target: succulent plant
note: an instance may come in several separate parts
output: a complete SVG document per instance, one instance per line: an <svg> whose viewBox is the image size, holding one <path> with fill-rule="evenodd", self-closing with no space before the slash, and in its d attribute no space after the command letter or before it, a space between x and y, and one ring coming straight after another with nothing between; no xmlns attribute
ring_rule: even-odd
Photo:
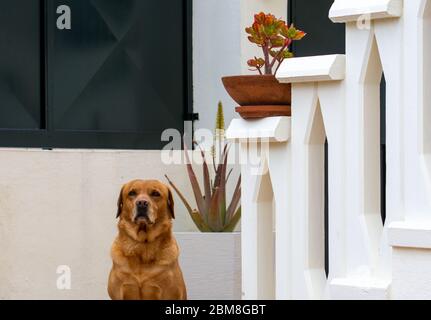
<svg viewBox="0 0 431 320"><path fill-rule="evenodd" d="M262 48L263 54L263 58L254 57L253 59L248 60L248 66L252 68L251 71L257 71L261 74L272 75L275 67L275 74L284 59L292 57L294 55L288 50L293 41L300 40L306 35L306 33L295 28L292 23L289 27L284 20L275 18L275 15L262 13L255 14L253 26L246 28L249 41Z"/></svg>
<svg viewBox="0 0 431 320"><path fill-rule="evenodd" d="M241 177L239 177L231 200L228 206L226 194L226 187L232 172L232 169L227 173L229 146L226 144L221 155L222 161L219 165L213 163L215 170L215 177L211 180L209 167L205 155L204 151L200 150L203 162L203 183L204 191L202 192L197 178L189 158L187 147L185 145L185 155L188 174L196 202L197 209L193 208L182 193L166 174L165 176L171 186L175 191L183 202L195 224L201 232L233 232L241 217L241 209L240 205L241 193Z"/></svg>

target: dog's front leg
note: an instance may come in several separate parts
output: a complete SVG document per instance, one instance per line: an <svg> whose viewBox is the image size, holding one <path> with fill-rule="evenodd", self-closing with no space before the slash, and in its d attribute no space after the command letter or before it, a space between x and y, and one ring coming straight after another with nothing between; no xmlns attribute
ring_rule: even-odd
<svg viewBox="0 0 431 320"><path fill-rule="evenodd" d="M141 293L139 286L136 284L130 283L128 284L122 284L121 289L121 299L124 300L140 300L141 298L140 291Z"/></svg>
<svg viewBox="0 0 431 320"><path fill-rule="evenodd" d="M141 299L144 300L161 300L163 299L162 294L162 290L158 285L154 284L144 284L141 289L140 291L141 293Z"/></svg>

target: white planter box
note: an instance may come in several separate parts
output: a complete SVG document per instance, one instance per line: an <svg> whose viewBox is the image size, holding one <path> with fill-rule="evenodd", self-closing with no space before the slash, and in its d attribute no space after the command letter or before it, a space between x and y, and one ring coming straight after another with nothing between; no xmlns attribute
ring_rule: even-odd
<svg viewBox="0 0 431 320"><path fill-rule="evenodd" d="M180 247L180 263L184 276L188 293L189 300L226 300L241 299L241 233L206 233L192 232L190 233L175 233L176 238Z"/></svg>

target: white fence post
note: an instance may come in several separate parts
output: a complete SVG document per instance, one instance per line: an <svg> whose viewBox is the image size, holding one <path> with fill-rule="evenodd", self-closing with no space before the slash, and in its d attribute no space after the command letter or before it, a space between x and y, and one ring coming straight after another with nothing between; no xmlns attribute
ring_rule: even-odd
<svg viewBox="0 0 431 320"><path fill-rule="evenodd" d="M251 157L243 165L243 173L246 177L243 200L243 282L245 298L268 298L274 294L276 298L385 299L431 298L431 130L431 0L335 0L328 16L334 21L346 23L346 57L338 55L288 59L284 62L277 75L279 82L293 82L292 117L254 121L234 120L230 129L232 138L273 139L282 132L283 138L277 143L268 143L268 150L259 162L259 169L268 169L270 173L257 178L251 174ZM328 140L329 208L329 276L325 277L323 172L325 136ZM380 117L386 117L386 216L386 224L381 219ZM380 85L383 72L386 80L386 114L380 114ZM271 243L271 234L268 221L271 208L275 208L276 231L275 250ZM242 147L242 156L258 149L240 139ZM252 129L261 129L261 134L254 134ZM275 269L275 278L270 274Z"/></svg>
<svg viewBox="0 0 431 320"><path fill-rule="evenodd" d="M291 220L291 263L292 272L289 284L292 299L318 299L328 297L325 269L324 184L324 145L327 137L328 140L329 202L329 229L330 237L329 250L330 279L344 271L343 215L344 211L344 125L343 121L344 109L344 86L341 80L344 78L345 58L341 55L289 59L284 63L277 74L278 81L293 83L292 94L292 160L290 188L291 192L290 212Z"/></svg>
<svg viewBox="0 0 431 320"><path fill-rule="evenodd" d="M403 77L402 64L403 18L403 0L354 0L348 1L336 0L330 11L330 17L333 22L346 22L346 129L346 190L346 217L347 271L345 277L332 280L331 294L332 298L345 298L386 299L390 297L391 270L390 265L391 253L387 238L387 227L384 228L381 218L380 182L380 117L386 117L387 159L387 181L386 194L387 200L386 221L387 225L402 216L401 174L400 141L399 125L401 116L403 92L402 81ZM380 114L380 82L384 70L387 85L386 90L386 115Z"/></svg>
<svg viewBox="0 0 431 320"><path fill-rule="evenodd" d="M392 257L392 298L397 299L431 299L431 244L431 195L431 110L430 106L431 84L431 1L427 0L404 0L403 29L404 38L402 39L403 53L403 107L401 111L401 119L398 125L401 142L402 165L400 167L402 182L399 186L402 193L402 206L403 214L400 220L392 223L389 227L389 241L393 248Z"/></svg>
<svg viewBox="0 0 431 320"><path fill-rule="evenodd" d="M288 183L289 179L288 173L290 148L288 142L290 135L290 117L276 117L258 120L248 121L240 119L233 120L227 132L227 138L238 141L241 145L240 150L242 182L242 267L242 283L243 299L287 299L289 261L285 256L290 252L287 241L289 225L287 210L289 199ZM284 244L275 248L273 227L275 218L277 239ZM277 258L274 256L277 250Z"/></svg>

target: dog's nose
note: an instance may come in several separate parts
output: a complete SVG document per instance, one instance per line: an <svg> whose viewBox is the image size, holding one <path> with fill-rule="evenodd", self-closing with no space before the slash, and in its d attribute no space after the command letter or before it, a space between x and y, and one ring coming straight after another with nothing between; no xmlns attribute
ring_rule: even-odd
<svg viewBox="0 0 431 320"><path fill-rule="evenodd" d="M142 209L147 209L149 206L149 202L145 200L140 200L142 201L137 201L136 204L137 208Z"/></svg>

